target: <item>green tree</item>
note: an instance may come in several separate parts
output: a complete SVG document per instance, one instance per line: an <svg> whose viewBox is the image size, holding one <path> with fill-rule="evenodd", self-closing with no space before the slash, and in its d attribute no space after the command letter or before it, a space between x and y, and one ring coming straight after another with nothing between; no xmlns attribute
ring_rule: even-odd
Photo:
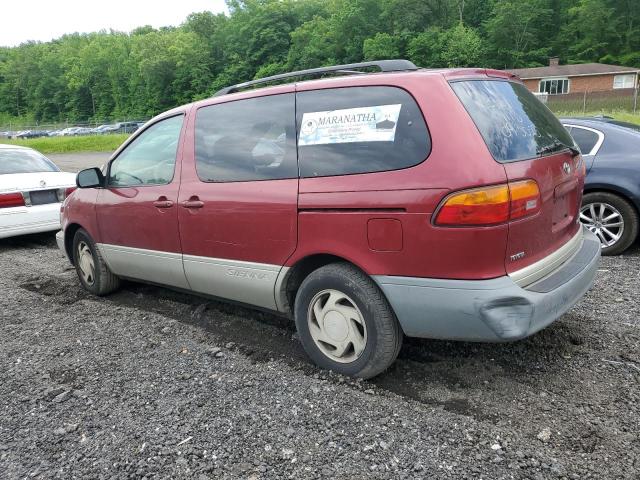
<svg viewBox="0 0 640 480"><path fill-rule="evenodd" d="M529 67L546 64L549 56L561 56L563 62L603 62L640 67L640 2L636 0L228 0L229 14L199 12L189 15L182 25L157 29L143 25L129 33L106 31L87 34L70 34L46 43L28 42L13 48L0 48L0 119L27 119L32 122L105 120L105 118L146 117L186 102L205 97L227 85L292 70L384 58L409 58L424 67L489 66L499 68Z"/></svg>
<svg viewBox="0 0 640 480"><path fill-rule="evenodd" d="M287 64L290 69L300 69L311 68L338 63L338 49L336 44L333 39L330 21L326 18L320 16L316 16L311 20L303 24L291 33L291 47L288 53Z"/></svg>
<svg viewBox="0 0 640 480"><path fill-rule="evenodd" d="M485 61L485 45L483 40L475 30L460 24L455 27L447 31L443 36L444 49L441 55L443 61L447 67L463 67L482 66Z"/></svg>
<svg viewBox="0 0 640 480"><path fill-rule="evenodd" d="M617 23L614 16L615 10L609 7L605 0L580 0L579 4L569 10L570 20L566 28L567 31L572 33L569 51L573 59L577 61L587 61L600 58L608 54L616 54L610 47L619 39L617 31Z"/></svg>
<svg viewBox="0 0 640 480"><path fill-rule="evenodd" d="M542 27L553 18L553 12L548 6L546 0L493 0L491 18L484 23L490 48L491 65L497 68L505 68L524 67L530 65L535 65L547 58L551 52L548 39L541 36Z"/></svg>
<svg viewBox="0 0 640 480"><path fill-rule="evenodd" d="M418 66L430 68L439 68L445 66L445 61L442 54L443 53L444 33L440 27L433 27L423 32L419 33L409 41L408 48L408 54L410 59Z"/></svg>
<svg viewBox="0 0 640 480"><path fill-rule="evenodd" d="M432 68L480 66L485 62L485 53L486 49L483 40L475 30L460 24L446 31L435 27L417 35L409 42L408 51L410 59L420 66Z"/></svg>
<svg viewBox="0 0 640 480"><path fill-rule="evenodd" d="M374 37L365 39L363 47L364 60L389 59L399 58L400 56L399 39L387 33L377 33Z"/></svg>

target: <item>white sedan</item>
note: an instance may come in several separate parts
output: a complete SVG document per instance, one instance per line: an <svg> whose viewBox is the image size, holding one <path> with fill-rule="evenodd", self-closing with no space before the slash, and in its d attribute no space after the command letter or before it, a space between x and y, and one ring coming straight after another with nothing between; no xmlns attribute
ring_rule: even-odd
<svg viewBox="0 0 640 480"><path fill-rule="evenodd" d="M38 152L30 148L0 144L0 238L25 234L60 230L60 207L65 198L75 190L75 174L63 172L50 160Z"/></svg>

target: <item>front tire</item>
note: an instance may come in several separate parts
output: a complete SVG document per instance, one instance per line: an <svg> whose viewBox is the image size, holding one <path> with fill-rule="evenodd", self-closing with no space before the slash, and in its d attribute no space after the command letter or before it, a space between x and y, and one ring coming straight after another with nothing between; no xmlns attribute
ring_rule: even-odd
<svg viewBox="0 0 640 480"><path fill-rule="evenodd" d="M333 370L345 375L363 378L371 378L386 370L395 360L402 344L403 334L394 313L380 289L370 277L352 265L345 263L335 263L319 268L304 279L297 293L295 303L295 319L298 333L304 348L311 359L322 368Z"/></svg>
<svg viewBox="0 0 640 480"><path fill-rule="evenodd" d="M584 195L580 213L580 221L599 238L602 246L601 255L618 255L625 251L637 238L639 221L637 211L627 200L617 195L607 192L594 192Z"/></svg>
<svg viewBox="0 0 640 480"><path fill-rule="evenodd" d="M83 229L79 229L74 236L73 247L73 259L75 268L80 282L85 289L91 293L98 296L104 296L118 289L120 285L120 279L111 272L95 244L87 232Z"/></svg>

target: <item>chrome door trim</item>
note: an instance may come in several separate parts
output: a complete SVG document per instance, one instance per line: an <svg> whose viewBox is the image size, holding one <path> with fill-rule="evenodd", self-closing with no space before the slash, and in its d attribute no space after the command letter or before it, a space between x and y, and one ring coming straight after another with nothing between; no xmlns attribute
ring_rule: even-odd
<svg viewBox="0 0 640 480"><path fill-rule="evenodd" d="M185 289L190 288L185 275L182 259L182 254L178 253L144 249L110 244L96 244L109 268L115 275L152 282Z"/></svg>
<svg viewBox="0 0 640 480"><path fill-rule="evenodd" d="M278 277L284 267L276 265L236 260L214 258L191 255L183 255L184 270L193 291L272 310L279 310L275 299L274 290Z"/></svg>
<svg viewBox="0 0 640 480"><path fill-rule="evenodd" d="M581 248L583 241L583 231L584 227L581 226L578 232L568 242L546 257L524 268L509 274L509 277L519 286L523 288L537 281L546 276L558 268L576 253Z"/></svg>

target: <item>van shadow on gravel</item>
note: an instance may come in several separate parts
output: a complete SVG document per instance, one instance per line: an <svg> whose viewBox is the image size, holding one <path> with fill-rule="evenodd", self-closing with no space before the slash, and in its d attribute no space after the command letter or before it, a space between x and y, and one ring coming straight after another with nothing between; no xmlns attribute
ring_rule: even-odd
<svg viewBox="0 0 640 480"><path fill-rule="evenodd" d="M496 421L498 414L484 410L477 398L486 396L489 384L501 379L514 391L529 388L540 388L545 379L542 373L561 369L561 354L567 352L571 355L578 353L583 342L578 322L568 322L560 321L531 338L511 344L485 344L405 338L398 360L387 372L357 387L362 388L369 384L409 399L481 420ZM26 278L20 285L24 289L46 296L61 305L67 306L81 300L104 301L120 306L124 305L168 317L180 322L202 328L224 343L233 342L235 348L254 362L267 362L277 358L308 375L321 375L331 381L352 384L351 380L321 371L310 362L297 338L293 321L281 316L145 284L124 281L122 290L102 299L91 296L75 283L75 277L48 277Z"/></svg>

